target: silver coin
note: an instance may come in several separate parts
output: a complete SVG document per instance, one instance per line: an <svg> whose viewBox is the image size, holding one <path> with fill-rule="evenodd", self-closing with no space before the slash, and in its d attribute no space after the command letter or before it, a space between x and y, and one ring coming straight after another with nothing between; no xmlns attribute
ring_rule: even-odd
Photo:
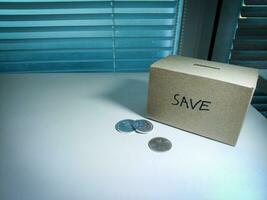
<svg viewBox="0 0 267 200"><path fill-rule="evenodd" d="M149 148L154 151L159 152L164 152L170 150L172 148L172 144L168 139L161 137L158 137L151 139L148 144Z"/></svg>
<svg viewBox="0 0 267 200"><path fill-rule="evenodd" d="M133 124L133 126L136 131L136 132L140 133L145 134L153 130L153 124L147 120L135 120Z"/></svg>
<svg viewBox="0 0 267 200"><path fill-rule="evenodd" d="M115 126L116 130L120 132L128 133L134 131L135 129L133 127L134 120L128 119L124 119L126 120L122 120L118 122Z"/></svg>

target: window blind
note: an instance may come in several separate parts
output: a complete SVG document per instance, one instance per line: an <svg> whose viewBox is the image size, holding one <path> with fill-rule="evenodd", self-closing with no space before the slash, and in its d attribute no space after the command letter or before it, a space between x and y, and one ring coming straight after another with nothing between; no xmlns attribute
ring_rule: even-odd
<svg viewBox="0 0 267 200"><path fill-rule="evenodd" d="M252 67L267 71L267 0L245 0L242 6L237 28L230 57L230 63L236 64L238 65ZM259 91L256 91L252 101L252 105L262 113L267 118L267 95Z"/></svg>
<svg viewBox="0 0 267 200"><path fill-rule="evenodd" d="M130 0L110 1L98 0L94 1L90 0L7 0L0 2L0 71L4 72L7 71L50 71L90 71L147 71L151 63L160 58L176 52L179 38L179 32L182 8L182 0L167 0L163 1L157 0L134 1Z"/></svg>

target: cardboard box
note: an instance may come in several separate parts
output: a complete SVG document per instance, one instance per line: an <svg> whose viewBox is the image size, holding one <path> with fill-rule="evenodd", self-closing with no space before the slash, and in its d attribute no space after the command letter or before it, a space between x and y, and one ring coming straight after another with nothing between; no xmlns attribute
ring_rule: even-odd
<svg viewBox="0 0 267 200"><path fill-rule="evenodd" d="M259 72L255 69L208 61L180 56L169 56L152 64L150 72L148 99L148 106L147 117L154 120L209 138L234 146L236 144L245 116L247 110L253 95L256 85Z"/></svg>

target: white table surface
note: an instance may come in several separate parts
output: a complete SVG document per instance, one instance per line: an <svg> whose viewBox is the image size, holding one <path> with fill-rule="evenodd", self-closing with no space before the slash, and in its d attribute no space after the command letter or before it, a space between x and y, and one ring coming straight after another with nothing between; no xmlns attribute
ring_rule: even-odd
<svg viewBox="0 0 267 200"><path fill-rule="evenodd" d="M145 115L146 107L148 73L102 74L0 74L0 200L70 200L112 199L135 200L142 199L147 200L210 199L215 200L219 199L250 200L267 199L267 120L250 105L236 148L226 145L155 122L153 131L147 135L118 133L114 128L115 123L123 118L140 119ZM163 153L157 153L150 150L147 145L149 140L157 136L162 136L171 140L173 147L170 151Z"/></svg>

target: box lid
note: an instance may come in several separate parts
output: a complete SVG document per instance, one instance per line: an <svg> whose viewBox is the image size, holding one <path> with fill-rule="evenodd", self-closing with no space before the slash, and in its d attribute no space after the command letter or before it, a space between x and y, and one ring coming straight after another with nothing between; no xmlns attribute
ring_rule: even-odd
<svg viewBox="0 0 267 200"><path fill-rule="evenodd" d="M258 77L258 70L253 68L243 67L227 64L210 61L203 60L199 59L180 56L169 56L156 62L151 65L152 68L159 68L187 74L199 76L203 77L222 81L227 82L238 85L251 88L256 88L257 81Z"/></svg>

